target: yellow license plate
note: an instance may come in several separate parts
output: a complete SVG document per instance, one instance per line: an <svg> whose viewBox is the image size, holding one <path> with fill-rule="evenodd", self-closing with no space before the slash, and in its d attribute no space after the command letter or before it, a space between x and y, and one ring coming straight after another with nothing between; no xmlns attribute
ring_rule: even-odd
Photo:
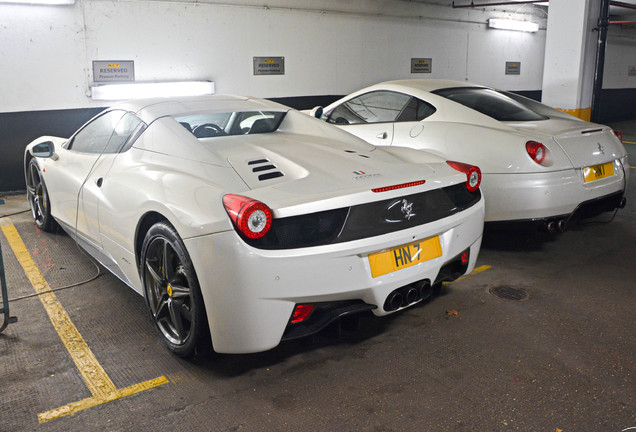
<svg viewBox="0 0 636 432"><path fill-rule="evenodd" d="M396 247L390 249L385 251L368 255L372 275L374 278L386 274L424 262L442 256L441 246L439 237L435 236L427 239Z"/></svg>
<svg viewBox="0 0 636 432"><path fill-rule="evenodd" d="M586 183L604 178L609 177L614 175L614 167L613 162L609 162L602 164L583 168L584 180Z"/></svg>

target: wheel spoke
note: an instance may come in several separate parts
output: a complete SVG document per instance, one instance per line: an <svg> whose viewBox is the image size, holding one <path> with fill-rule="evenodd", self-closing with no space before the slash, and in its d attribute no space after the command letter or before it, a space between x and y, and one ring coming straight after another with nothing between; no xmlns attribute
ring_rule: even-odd
<svg viewBox="0 0 636 432"><path fill-rule="evenodd" d="M165 319L169 319L170 315L169 307L170 309L169 300L167 296L162 298L158 299L156 310L154 315L157 322Z"/></svg>
<svg viewBox="0 0 636 432"><path fill-rule="evenodd" d="M184 341L187 335L187 333L184 328L183 318L181 314L181 307L177 303L173 301L168 301L168 308L170 315L170 319L177 337L180 343Z"/></svg>
<svg viewBox="0 0 636 432"><path fill-rule="evenodd" d="M161 275L157 272L151 263L151 262L155 262L158 260L156 259L146 259L146 269L156 285L162 285L163 281L163 279Z"/></svg>
<svg viewBox="0 0 636 432"><path fill-rule="evenodd" d="M172 296L175 300L180 298L182 302L184 298L189 298L189 297L191 293L190 288L186 286L174 284L171 284L172 292Z"/></svg>

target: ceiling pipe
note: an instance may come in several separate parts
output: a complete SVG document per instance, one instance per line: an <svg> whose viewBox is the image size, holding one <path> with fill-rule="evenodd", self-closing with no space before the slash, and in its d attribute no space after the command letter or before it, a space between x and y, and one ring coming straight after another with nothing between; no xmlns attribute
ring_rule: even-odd
<svg viewBox="0 0 636 432"><path fill-rule="evenodd" d="M454 0L452 3L452 8L470 8L490 6L514 5L530 4L543 3L548 3L548 0L525 0L523 1L507 1L487 3L476 4L472 0L470 5L455 5Z"/></svg>
<svg viewBox="0 0 636 432"><path fill-rule="evenodd" d="M486 3L475 4L472 0L470 5L455 5L454 0L452 3L452 8L470 8L492 6L515 5L528 4L545 3L549 3L549 0L525 0L521 1L505 1ZM611 6L627 8L636 10L636 5L623 2L621 1L613 0L609 2Z"/></svg>
<svg viewBox="0 0 636 432"><path fill-rule="evenodd" d="M620 7L636 10L636 5L626 3L619 1L614 0L609 2L611 6Z"/></svg>

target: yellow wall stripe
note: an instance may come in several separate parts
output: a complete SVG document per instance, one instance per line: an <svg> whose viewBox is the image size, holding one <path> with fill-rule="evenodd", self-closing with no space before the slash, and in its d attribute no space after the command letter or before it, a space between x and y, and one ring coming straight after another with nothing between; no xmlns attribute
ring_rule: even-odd
<svg viewBox="0 0 636 432"><path fill-rule="evenodd" d="M54 293L48 292L50 288L14 226L8 219L0 219L0 226L12 250L25 272L35 291L42 294L38 296L54 327L71 356L93 397L82 400L44 413L39 415L40 422L46 421L88 408L161 385L169 382L166 378L162 377L119 390L108 376L64 309Z"/></svg>
<svg viewBox="0 0 636 432"><path fill-rule="evenodd" d="M563 112L565 112L581 119L589 122L591 119L591 107L587 108L571 109L557 108L557 109Z"/></svg>

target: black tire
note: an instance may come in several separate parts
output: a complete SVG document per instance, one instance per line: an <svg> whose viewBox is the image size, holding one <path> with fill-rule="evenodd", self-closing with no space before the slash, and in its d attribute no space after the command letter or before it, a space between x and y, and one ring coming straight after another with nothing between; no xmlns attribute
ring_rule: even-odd
<svg viewBox="0 0 636 432"><path fill-rule="evenodd" d="M151 318L168 349L176 355L185 358L194 356L197 352L210 349L210 341L209 330L204 303L195 271L185 246L174 228L166 222L158 222L150 228L146 235L141 249L140 272L144 289L144 294Z"/></svg>
<svg viewBox="0 0 636 432"><path fill-rule="evenodd" d="M32 159L27 168L26 182L27 184L27 197L36 226L40 229L47 232L51 232L55 231L56 227L55 221L51 215L50 201L46 186L40 169L37 163L36 159Z"/></svg>

